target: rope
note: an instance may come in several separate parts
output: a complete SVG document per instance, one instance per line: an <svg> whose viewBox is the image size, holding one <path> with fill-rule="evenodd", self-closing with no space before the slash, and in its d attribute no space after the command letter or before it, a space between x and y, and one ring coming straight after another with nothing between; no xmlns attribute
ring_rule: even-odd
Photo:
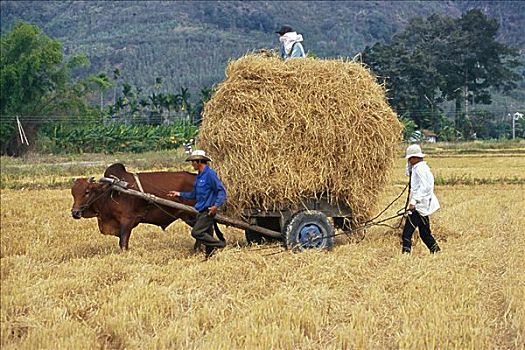
<svg viewBox="0 0 525 350"><path fill-rule="evenodd" d="M104 195L111 190L111 186L108 186L105 190L96 196L93 197L95 198L90 199L80 206L79 209L82 211L86 209L90 206L96 201Z"/></svg>
<svg viewBox="0 0 525 350"><path fill-rule="evenodd" d="M374 226L385 226L393 229L397 229L401 226L406 213L406 205L402 208L396 212L396 214L387 218L377 221L373 221L379 217L399 199L407 189L410 189L410 181L401 192L398 196L385 207L381 212L371 219L367 221L361 226L356 228L350 229L350 231L344 231L341 233L335 233L331 235L311 239L306 243L297 244L291 247L291 250L302 247L307 244L311 245L317 241L342 235L344 234L350 238L350 235L355 233L359 231L362 231ZM396 218L401 217L400 221L397 226L393 226L383 223ZM264 255L265 256L270 256L282 253L288 250L286 249L276 252ZM410 191L407 196L407 203L408 203ZM363 237L360 241L364 240L364 235ZM261 248L256 250L262 250Z"/></svg>
<svg viewBox="0 0 525 350"><path fill-rule="evenodd" d="M410 180L409 182L397 197L384 208L381 212L371 219L365 222L365 224L371 222L379 217L395 203L402 195L407 189L408 188L410 188ZM407 203L409 199L409 197L408 196L407 199ZM407 205L408 204L405 204L405 209ZM409 190L410 192L410 189Z"/></svg>
<svg viewBox="0 0 525 350"><path fill-rule="evenodd" d="M137 185L138 185L139 190L143 193L144 193L144 191L138 174L136 173L132 173Z"/></svg>
<svg viewBox="0 0 525 350"><path fill-rule="evenodd" d="M153 200L153 197L149 198L147 201L155 206L167 215L174 219L178 219L180 218L175 215L174 215L168 211L161 205L157 203ZM155 190L159 193L167 194L170 190L167 190L148 183L148 186ZM134 178L140 190L140 191L144 193L143 186L142 185L139 178L138 173L133 173ZM147 195L150 193L145 193Z"/></svg>

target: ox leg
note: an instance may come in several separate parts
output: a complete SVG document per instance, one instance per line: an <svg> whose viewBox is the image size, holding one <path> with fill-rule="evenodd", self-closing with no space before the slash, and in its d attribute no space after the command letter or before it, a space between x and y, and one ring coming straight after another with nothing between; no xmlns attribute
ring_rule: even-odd
<svg viewBox="0 0 525 350"><path fill-rule="evenodd" d="M119 245L122 250L128 250L129 239L131 234L131 228L125 225L121 224L119 230Z"/></svg>

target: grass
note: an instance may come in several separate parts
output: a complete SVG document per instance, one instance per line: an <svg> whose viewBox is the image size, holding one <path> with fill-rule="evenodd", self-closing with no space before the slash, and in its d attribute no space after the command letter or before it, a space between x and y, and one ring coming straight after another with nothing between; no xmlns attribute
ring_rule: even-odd
<svg viewBox="0 0 525 350"><path fill-rule="evenodd" d="M444 156L451 156L453 157L459 155L472 154L477 157L485 155L496 155L500 154L511 155L521 155L525 154L525 140L521 139L517 139L515 140L506 140L474 141L454 143L444 142L433 144L429 143L425 144L425 151L429 154L440 154Z"/></svg>
<svg viewBox="0 0 525 350"><path fill-rule="evenodd" d="M129 153L120 153L108 155L102 154L86 154L70 156L54 155L40 155L30 154L24 158L1 157L0 162L1 175L0 184L0 189L43 189L48 188L65 189L69 187L73 178L77 177L102 176L106 167L116 162L122 162L131 171L168 170L166 171L191 170L183 161L186 155L180 150L153 152L139 154ZM519 141L489 141L485 144L477 142L454 144L449 143L425 144L425 151L429 156L427 160L431 167L435 164L440 164L434 171L437 185L478 184L525 184L525 154L520 153L521 149L525 150L525 141ZM396 184L406 183L406 179L401 171L393 174L393 179ZM396 167L403 167L404 161L401 156L404 150L400 147L398 152L400 157L396 161ZM476 149L491 151L474 154L468 153Z"/></svg>
<svg viewBox="0 0 525 350"><path fill-rule="evenodd" d="M451 185L502 184L525 184L525 155L521 156L505 155L501 154L489 157L485 155L480 157L464 156L454 156L454 157L431 154L425 159L433 171L436 186ZM396 184L404 184L408 181L403 172L398 171L393 174L393 178ZM400 158L396 160L396 168L401 168L405 165L405 160Z"/></svg>
<svg viewBox="0 0 525 350"><path fill-rule="evenodd" d="M155 348L204 349L525 349L525 239L523 235L525 200L523 183L511 184L498 180L515 176L521 179L524 159L519 157L498 157L483 161L476 157L461 158L431 156L428 160L435 173L449 180L456 174L494 180L490 183L443 183L435 188L443 208L432 217L433 231L444 252L431 256L418 238L410 256L400 254L399 232L381 227L369 230L361 241L340 236L333 251L292 254L276 246L246 247L242 231L230 228L224 229L229 246L208 261L190 252L193 244L187 225L175 223L164 232L153 226L141 225L133 232L129 252L119 252L116 238L99 234L95 220L72 220L69 213L72 202L68 189L1 190L1 283L1 349L67 349L74 348L151 349ZM398 161L378 208L382 208L402 190L403 161Z"/></svg>
<svg viewBox="0 0 525 350"><path fill-rule="evenodd" d="M50 155L40 155L30 154L24 158L1 157L1 166L0 189L37 189L52 188L63 189L68 188L75 177L102 176L106 168L113 163L120 162L132 171L150 171L154 169L159 171L191 170L183 161L186 156L182 150L174 150L136 154L132 153L118 153L109 155L101 154L85 154L72 156Z"/></svg>

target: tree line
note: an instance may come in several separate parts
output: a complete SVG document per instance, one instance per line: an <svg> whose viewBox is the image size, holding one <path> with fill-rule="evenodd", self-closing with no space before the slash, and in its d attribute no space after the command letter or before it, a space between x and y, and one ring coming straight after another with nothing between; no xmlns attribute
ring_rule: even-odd
<svg viewBox="0 0 525 350"><path fill-rule="evenodd" d="M397 112L399 116L408 121L407 125L421 129L430 129L437 132L445 139L460 137L467 138L475 136L497 137L502 135L489 134L483 130L497 129L498 117L487 118L488 111L473 110L474 104L491 105L493 91L507 93L516 88L523 77L524 72L518 70L523 64L518 60L519 54L518 50L495 40L499 26L497 21L486 16L480 10L471 10L458 19L440 15L433 15L427 18L413 18L402 32L394 36L389 43L380 43L364 48L363 61L380 77L384 79L390 103ZM452 121L444 115L443 106L448 102L453 103L455 108L454 117Z"/></svg>
<svg viewBox="0 0 525 350"><path fill-rule="evenodd" d="M510 123L487 112L473 109L473 103L490 104L493 91L510 92L523 78L522 63L518 61L518 50L496 41L499 23L477 10L471 10L459 18L436 15L425 18L414 18L403 31L393 36L389 42L366 47L361 58L379 77L386 87L389 101L409 130L432 129L444 140L475 137L486 138L508 137ZM166 125L183 120L189 125L198 125L204 104L214 94L211 88L203 88L192 98L188 87L181 87L176 91L169 91L164 77L153 77L154 85L145 87L124 79L120 69L107 67L108 71L92 75L82 74L91 63L85 55L66 56L60 42L47 36L37 26L20 21L6 34L1 36L0 112L3 118L0 127L0 145L2 154L19 154L28 148L21 145L15 115L24 123L29 140L34 139L43 123L50 121L68 122L77 125L87 121L123 123L129 125L143 124ZM455 116L451 121L443 111L448 102L455 107ZM518 136L523 137L525 120L517 121Z"/></svg>
<svg viewBox="0 0 525 350"><path fill-rule="evenodd" d="M159 125L177 124L174 128L162 129L161 134L165 138L165 130L175 130L175 134L190 137L195 135L195 126L199 124L204 103L212 96L212 88L202 88L197 98L192 99L188 88L182 87L175 93L164 91L162 77L155 78L155 84L150 93L145 93L143 88L123 80L120 69L114 68L110 74L104 73L83 76L78 72L90 64L89 59L83 55L65 56L60 42L47 36L35 25L19 21L8 34L1 36L0 75L0 112L1 116L0 133L0 154L19 155L27 151L30 145L34 145L39 131L58 135L57 130L70 130L61 126L41 128L46 123L67 123L77 128L91 125L113 123ZM136 127L134 128L119 128L120 132L128 132L120 139L136 139ZM172 139L164 143L172 147L175 143ZM23 131L17 127L19 120L23 126ZM19 135L23 132L29 144ZM77 133L92 136L93 132ZM107 130L115 130L113 126L108 126ZM178 143L187 141L178 138ZM81 142L77 139L71 142Z"/></svg>

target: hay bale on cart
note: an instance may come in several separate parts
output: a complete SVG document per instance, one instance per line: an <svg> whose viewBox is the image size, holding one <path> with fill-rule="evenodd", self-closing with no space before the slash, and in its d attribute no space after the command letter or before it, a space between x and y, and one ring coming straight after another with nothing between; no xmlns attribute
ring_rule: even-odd
<svg viewBox="0 0 525 350"><path fill-rule="evenodd" d="M384 186L394 158L396 146L401 140L402 127L386 100L384 87L378 84L375 77L362 64L340 60L325 60L308 58L283 61L278 58L248 55L228 64L226 78L219 86L213 97L205 106L199 145L214 158L214 167L224 182L228 192L227 214L240 217L244 215L259 225L282 231L286 240L296 241L301 238L286 237L286 229L297 215L307 216L301 209L308 209L333 217L336 226L344 226L342 219L350 219L353 224L366 221L375 205L379 192ZM282 216L278 223L257 218L271 217ZM302 218L298 229L306 232L302 221L309 222L308 218ZM318 227L316 231L323 231L323 227Z"/></svg>

